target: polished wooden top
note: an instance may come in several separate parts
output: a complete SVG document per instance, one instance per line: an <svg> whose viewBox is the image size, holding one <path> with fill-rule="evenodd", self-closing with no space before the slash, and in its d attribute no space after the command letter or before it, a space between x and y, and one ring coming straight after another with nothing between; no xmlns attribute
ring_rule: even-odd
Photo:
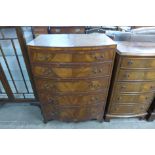
<svg viewBox="0 0 155 155"><path fill-rule="evenodd" d="M155 56L155 42L138 42L122 41L118 41L116 42L117 44L117 49L118 49L117 53L119 53L121 55L139 56Z"/></svg>
<svg viewBox="0 0 155 155"><path fill-rule="evenodd" d="M116 46L116 43L111 39L104 34L46 34L48 35L44 34L46 35L40 35L29 43L28 42L28 46L45 47L79 47L88 47L105 46L112 46L112 45Z"/></svg>

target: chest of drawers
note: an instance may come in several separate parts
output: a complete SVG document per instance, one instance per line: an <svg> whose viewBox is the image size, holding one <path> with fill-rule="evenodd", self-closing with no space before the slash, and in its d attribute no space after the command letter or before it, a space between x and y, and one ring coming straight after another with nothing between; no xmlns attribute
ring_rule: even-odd
<svg viewBox="0 0 155 155"><path fill-rule="evenodd" d="M65 121L82 121L94 119L101 121L103 117L109 87L115 54L116 44L109 38L103 34L53 34L51 35L41 35L31 42L29 43L28 48L31 65L35 83L41 106L42 112L45 122L53 119Z"/></svg>
<svg viewBox="0 0 155 155"><path fill-rule="evenodd" d="M117 117L144 117L147 113L147 111L154 98L155 86L155 44L153 43L146 42L142 43L143 42L127 42L123 41L121 42L117 42L117 51L115 64L111 86L108 98L108 106L106 115L106 119L109 120L110 118Z"/></svg>

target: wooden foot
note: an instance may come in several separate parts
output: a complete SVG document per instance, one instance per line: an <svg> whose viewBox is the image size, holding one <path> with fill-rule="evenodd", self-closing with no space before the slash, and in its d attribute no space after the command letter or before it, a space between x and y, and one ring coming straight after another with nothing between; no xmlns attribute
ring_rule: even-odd
<svg viewBox="0 0 155 155"><path fill-rule="evenodd" d="M39 107L40 109L41 107L39 103L38 103L30 103L30 105Z"/></svg>
<svg viewBox="0 0 155 155"><path fill-rule="evenodd" d="M140 118L139 116L139 120L145 120L145 116L141 116Z"/></svg>
<svg viewBox="0 0 155 155"><path fill-rule="evenodd" d="M146 119L148 122L152 122L154 119L155 118L151 115L148 115L146 118Z"/></svg>
<svg viewBox="0 0 155 155"><path fill-rule="evenodd" d="M151 122L155 120L152 118L147 119L148 122Z"/></svg>
<svg viewBox="0 0 155 155"><path fill-rule="evenodd" d="M43 121L45 125L48 121L44 119Z"/></svg>
<svg viewBox="0 0 155 155"><path fill-rule="evenodd" d="M110 118L106 117L105 117L104 121L106 122L110 122Z"/></svg>
<svg viewBox="0 0 155 155"><path fill-rule="evenodd" d="M97 117L96 116L96 120L101 123L103 122L103 116L101 115Z"/></svg>
<svg viewBox="0 0 155 155"><path fill-rule="evenodd" d="M0 104L0 108L4 106L5 103L3 102L1 103Z"/></svg>
<svg viewBox="0 0 155 155"><path fill-rule="evenodd" d="M103 118L99 118L98 120L97 118L98 122L102 123L104 121Z"/></svg>

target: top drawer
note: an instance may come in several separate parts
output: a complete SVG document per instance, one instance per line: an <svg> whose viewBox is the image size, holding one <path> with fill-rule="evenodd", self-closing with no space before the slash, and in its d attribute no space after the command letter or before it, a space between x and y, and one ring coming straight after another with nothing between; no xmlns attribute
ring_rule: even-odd
<svg viewBox="0 0 155 155"><path fill-rule="evenodd" d="M106 49L97 51L70 51L65 52L63 51L53 51L49 49L37 49L37 52L35 49L31 49L30 52L30 58L32 62L47 63L55 63L59 62L63 63L72 62L98 62L109 61L113 60L114 56L114 50L112 49Z"/></svg>
<svg viewBox="0 0 155 155"><path fill-rule="evenodd" d="M121 68L154 68L155 70L155 58L135 58L126 57L122 58L121 64Z"/></svg>

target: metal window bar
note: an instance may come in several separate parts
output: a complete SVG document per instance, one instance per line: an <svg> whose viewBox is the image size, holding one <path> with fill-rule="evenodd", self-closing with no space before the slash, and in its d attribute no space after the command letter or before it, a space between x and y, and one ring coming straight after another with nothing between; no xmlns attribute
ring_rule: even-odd
<svg viewBox="0 0 155 155"><path fill-rule="evenodd" d="M26 83L26 79L25 79L21 65L19 61L19 60L16 50L13 40L11 38L11 40L15 54L17 60L20 70L24 83L26 88L27 92L29 92L28 87Z"/></svg>
<svg viewBox="0 0 155 155"><path fill-rule="evenodd" d="M14 98L13 94L10 88L6 78L3 70L1 64L0 65L0 81L1 87L3 90L2 89L0 93L2 94L6 94L7 95L7 99L8 98L11 100L15 99Z"/></svg>
<svg viewBox="0 0 155 155"><path fill-rule="evenodd" d="M0 45L0 57L2 57L1 59L3 62L5 66L5 75L10 87L13 92L14 99L15 103L17 100L24 101L28 100L35 101L34 93L33 92L32 87L27 68L25 65L23 54L22 48L20 43L20 39L17 33L17 31L15 27L14 28L17 37L13 37L11 36L13 35L8 33L7 35L2 33L2 27L0 27L0 41L10 41L10 45L12 50L10 55L1 47L1 42ZM17 66L18 67L11 70L9 64L10 57L8 60L9 55L11 57L12 55L14 59L12 62L16 61L15 62ZM20 87L20 83L19 83L20 81L23 85L23 87L21 87L25 89L19 89ZM18 42L19 46L18 44L19 51L17 53L17 42ZM15 77L16 71L19 74L21 74L16 77ZM23 70L23 66L24 64L24 68ZM14 72L15 74L13 74L13 70ZM14 87L14 91L12 90ZM7 29L7 27L4 28ZM5 36L9 35L8 36L8 37ZM10 85L11 83L12 85L12 86ZM2 94L1 91L0 94ZM7 75L6 73L7 70ZM8 75L9 77L6 76ZM14 41L18 41L16 42ZM8 48L7 46L6 48Z"/></svg>
<svg viewBox="0 0 155 155"><path fill-rule="evenodd" d="M2 56L5 62L5 64L7 67L7 69L11 78L12 81L15 89L16 91L17 92L18 92L15 82L13 78L13 76L11 72L7 61L3 51L0 45L0 51L1 49Z"/></svg>
<svg viewBox="0 0 155 155"><path fill-rule="evenodd" d="M34 81L32 74L31 68L30 66L30 62L27 50L27 45L26 47L27 40L24 34L24 29L23 31L22 27L16 27L17 37L18 35L20 46L21 44L21 48L23 55L26 67L29 75L32 87L34 91L33 92L36 99L38 98L35 86ZM33 33L31 30L32 34L33 36ZM33 39L33 38L34 37L30 38ZM32 31L32 26L31 29Z"/></svg>

